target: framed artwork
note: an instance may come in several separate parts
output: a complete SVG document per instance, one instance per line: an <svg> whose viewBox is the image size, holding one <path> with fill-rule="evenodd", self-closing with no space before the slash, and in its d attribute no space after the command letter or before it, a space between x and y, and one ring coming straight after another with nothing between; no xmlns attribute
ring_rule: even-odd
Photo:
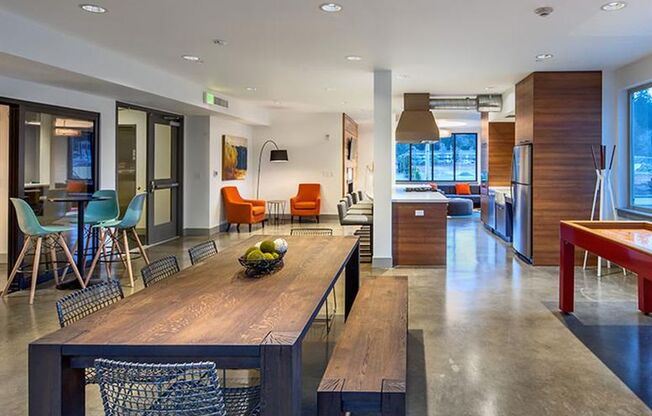
<svg viewBox="0 0 652 416"><path fill-rule="evenodd" d="M234 136L223 135L222 162L222 180L244 180L246 176L247 170L248 144L248 139Z"/></svg>

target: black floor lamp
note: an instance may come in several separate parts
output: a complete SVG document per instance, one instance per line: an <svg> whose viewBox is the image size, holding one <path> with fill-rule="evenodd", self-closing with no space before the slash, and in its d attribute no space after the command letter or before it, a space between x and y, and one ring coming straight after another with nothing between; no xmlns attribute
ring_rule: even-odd
<svg viewBox="0 0 652 416"><path fill-rule="evenodd" d="M283 150L279 149L278 145L272 139L265 141L261 148L259 156L258 172L257 179L257 188L256 197L258 200L259 196L260 183L262 160L262 155L265 148L267 144L274 144L275 149L270 151L270 162L280 163L283 162L288 162L288 155L287 150Z"/></svg>

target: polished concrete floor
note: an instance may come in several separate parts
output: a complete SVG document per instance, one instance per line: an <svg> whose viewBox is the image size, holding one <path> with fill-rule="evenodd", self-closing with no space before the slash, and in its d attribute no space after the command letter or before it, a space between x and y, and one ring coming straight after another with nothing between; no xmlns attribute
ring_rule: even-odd
<svg viewBox="0 0 652 416"><path fill-rule="evenodd" d="M509 248L486 231L475 218L449 220L448 266L444 268L402 268L383 270L362 266L364 279L384 274L409 275L409 350L408 409L410 415L474 416L523 415L652 415L646 403L652 405L652 318L639 314L636 308L636 280L632 275L625 277L616 268L599 280L593 271L577 272L577 312L570 317L556 313L558 269L525 265L513 257ZM26 415L27 391L27 342L58 328L53 302L65 293L46 284L39 288L34 306L27 305L27 292L15 293L0 303L0 415ZM304 350L304 414L314 414L315 387L343 323L340 315L328 335L322 322L316 323L308 335ZM152 259L175 253L184 267L190 264L185 249L203 239L188 237L148 249ZM230 233L214 236L222 248L250 235ZM88 388L88 414L100 414L100 403L95 390ZM290 225L266 228L267 233L288 234ZM337 234L353 232L330 223ZM136 288L125 288L127 295L143 288L139 282ZM337 293L340 298L344 292L340 284Z"/></svg>

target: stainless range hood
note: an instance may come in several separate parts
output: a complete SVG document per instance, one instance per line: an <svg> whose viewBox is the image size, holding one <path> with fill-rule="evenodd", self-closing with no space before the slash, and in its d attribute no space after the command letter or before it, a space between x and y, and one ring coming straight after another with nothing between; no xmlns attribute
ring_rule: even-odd
<svg viewBox="0 0 652 416"><path fill-rule="evenodd" d="M404 110L401 115L396 130L396 140L400 143L420 143L424 141L436 141L440 139L440 133L434 117L430 109L430 93L406 93L404 96Z"/></svg>

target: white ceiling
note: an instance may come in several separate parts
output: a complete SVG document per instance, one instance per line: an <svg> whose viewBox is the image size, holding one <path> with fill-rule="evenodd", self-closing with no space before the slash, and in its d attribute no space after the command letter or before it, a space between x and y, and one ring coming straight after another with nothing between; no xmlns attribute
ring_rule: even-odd
<svg viewBox="0 0 652 416"><path fill-rule="evenodd" d="M574 70L616 68L652 53L652 0L628 0L629 6L622 11L609 13L599 11L605 0L339 0L345 10L336 14L325 14L318 9L321 0L92 0L110 10L102 16L81 11L78 0L0 0L0 7L109 48L125 53L229 95L259 102L269 106L321 111L344 111L368 115L372 108L373 69L380 68L395 71L394 92L397 98L404 92L427 92L444 95L484 93L487 86L499 93L534 70ZM555 12L547 18L536 17L532 10L543 5L555 7ZM200 55L203 64L188 63L179 57L184 54ZM535 62L535 54L551 53L556 56L548 62ZM228 46L216 46L211 41L216 38L228 40ZM346 55L361 55L362 62L348 62ZM248 92L245 87L256 87L256 92Z"/></svg>

